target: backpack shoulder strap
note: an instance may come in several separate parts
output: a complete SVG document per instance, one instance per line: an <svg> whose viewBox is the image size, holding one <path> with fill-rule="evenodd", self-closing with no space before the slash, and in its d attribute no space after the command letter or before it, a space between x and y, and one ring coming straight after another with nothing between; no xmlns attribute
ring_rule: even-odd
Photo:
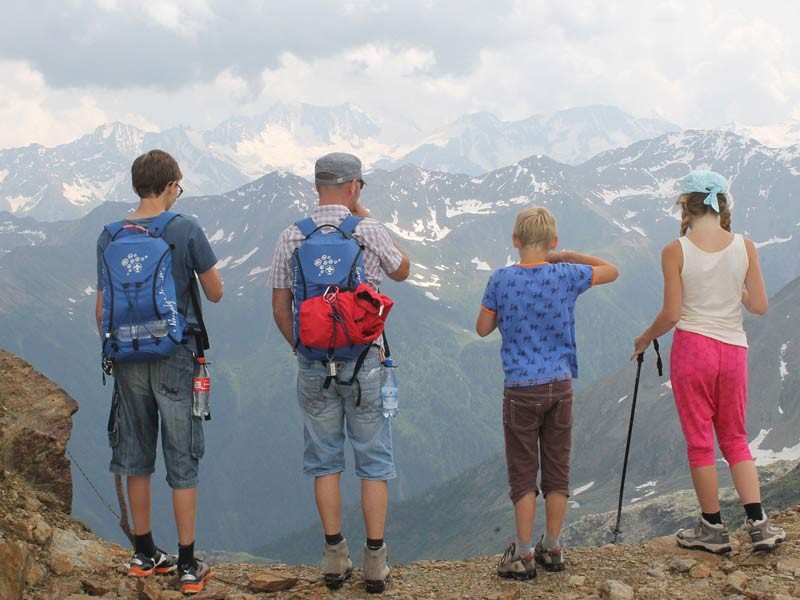
<svg viewBox="0 0 800 600"><path fill-rule="evenodd" d="M347 217L340 223L339 228L342 233L349 235L353 233L356 227L362 220L363 218L352 215Z"/></svg>
<svg viewBox="0 0 800 600"><path fill-rule="evenodd" d="M161 236L166 228L174 219L180 215L176 213L165 211L153 219L148 229L151 235L155 237L161 237Z"/></svg>
<svg viewBox="0 0 800 600"><path fill-rule="evenodd" d="M309 217L296 222L295 224L301 232L306 238L310 236L317 228L317 226L313 219Z"/></svg>

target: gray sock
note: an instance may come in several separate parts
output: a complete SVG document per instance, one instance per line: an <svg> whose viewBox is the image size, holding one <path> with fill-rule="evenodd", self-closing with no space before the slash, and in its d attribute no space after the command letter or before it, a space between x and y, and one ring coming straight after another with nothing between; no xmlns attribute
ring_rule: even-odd
<svg viewBox="0 0 800 600"><path fill-rule="evenodd" d="M515 558L529 554L531 550L532 545L530 540L526 542L516 539L516 546L515 550L514 557Z"/></svg>
<svg viewBox="0 0 800 600"><path fill-rule="evenodd" d="M549 534L545 534L542 543L543 548L546 550L551 550L562 547L561 546L560 536L550 536Z"/></svg>

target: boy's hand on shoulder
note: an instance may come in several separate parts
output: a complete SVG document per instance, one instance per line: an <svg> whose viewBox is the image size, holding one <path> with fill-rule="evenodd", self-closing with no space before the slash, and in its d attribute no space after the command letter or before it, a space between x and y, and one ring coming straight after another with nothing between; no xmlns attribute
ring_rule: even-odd
<svg viewBox="0 0 800 600"><path fill-rule="evenodd" d="M549 253L546 257L546 262L551 263L570 262L569 256L571 253L564 251L559 252L553 252Z"/></svg>

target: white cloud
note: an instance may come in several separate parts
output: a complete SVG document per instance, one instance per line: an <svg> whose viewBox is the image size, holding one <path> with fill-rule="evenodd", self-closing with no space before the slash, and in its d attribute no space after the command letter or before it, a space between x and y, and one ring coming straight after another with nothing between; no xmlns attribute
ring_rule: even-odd
<svg viewBox="0 0 800 600"><path fill-rule="evenodd" d="M155 28L160 42L170 35L163 73L158 67L140 73L129 57L113 71L81 74L102 81L83 85L50 82L53 66L42 60L0 62L0 121L11 124L0 132L0 146L65 141L106 121L119 120L165 128L179 124L208 129L231 115L261 113L277 99L327 105L355 102L380 122L390 141L405 142L468 112L487 110L509 120L586 104L613 104L636 116L658 116L689 127L713 127L729 121L753 125L769 124L800 117L800 47L795 31L800 30L800 14L794 1L772 2L769 10L745 0L682 2L672 0L644 3L620 0L599 4L590 0L565 3L552 0L499 0L494 4L425 0L391 1L347 0L335 5L314 2L312 8L258 0L226 5L216 0L157 0L146 3L94 0L93 8L107 19L76 33L73 45L104 43L115 21ZM117 32L132 39L118 51L136 53L135 25ZM177 73L198 73L179 82L165 75L177 67ZM325 36L319 22L336 22L340 29ZM341 28L352 32L352 41L340 34ZM91 22L95 15L87 10L84 17ZM234 53L226 39L237 43Z"/></svg>
<svg viewBox="0 0 800 600"><path fill-rule="evenodd" d="M216 16L206 0L150 0L146 2L122 2L118 0L94 0L97 7L106 12L127 18L137 18L179 35L189 37L208 30L211 23Z"/></svg>
<svg viewBox="0 0 800 600"><path fill-rule="evenodd" d="M0 148L39 143L52 146L72 140L93 129L99 124L113 120L122 120L144 129L153 129L154 125L141 115L127 111L107 112L99 103L95 94L88 90L53 90L47 86L42 75L22 61L0 61L0 120L4 124L0 131Z"/></svg>

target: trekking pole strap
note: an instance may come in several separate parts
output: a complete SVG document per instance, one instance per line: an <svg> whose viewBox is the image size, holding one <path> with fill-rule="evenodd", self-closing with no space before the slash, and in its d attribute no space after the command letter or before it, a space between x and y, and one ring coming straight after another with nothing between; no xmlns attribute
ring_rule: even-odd
<svg viewBox="0 0 800 600"><path fill-rule="evenodd" d="M656 364L659 376L663 376L663 364L660 352L659 344L657 339L654 339L653 342L654 350L657 356Z"/></svg>

